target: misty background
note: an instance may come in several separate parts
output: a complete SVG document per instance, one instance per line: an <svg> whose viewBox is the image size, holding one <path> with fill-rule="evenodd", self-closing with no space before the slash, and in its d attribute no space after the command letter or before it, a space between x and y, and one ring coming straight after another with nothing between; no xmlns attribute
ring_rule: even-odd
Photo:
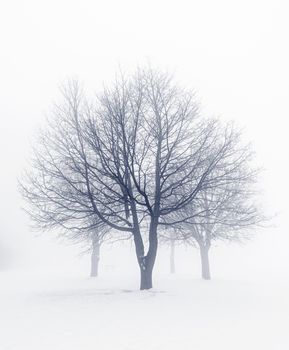
<svg viewBox="0 0 289 350"><path fill-rule="evenodd" d="M118 67L131 72L138 65L150 63L154 66L174 72L176 80L183 86L195 89L205 115L219 116L223 119L233 120L244 129L245 139L252 141L257 163L265 169L260 186L263 192L262 203L267 214L274 216L271 227L257 233L248 244L240 246L220 243L212 251L212 279L232 276L232 265L237 276L252 276L261 275L289 279L289 245L288 202L289 194L287 182L289 177L288 100L289 87L288 6L286 1L131 1L11 1L0 4L0 95L1 117L0 156L1 171L0 192L0 269L12 268L31 269L42 268L64 270L79 269L84 276L89 270L88 256L79 257L80 249L55 240L55 234L46 233L42 235L31 231L29 219L21 209L22 202L17 187L17 181L26 165L30 155L31 145L53 102L59 98L58 85L69 77L78 77L90 93L100 90L105 82L111 82ZM191 272L196 278L199 273L197 250L192 254L192 249L177 248L176 255L177 272ZM116 265L113 246L103 249L100 274L104 274ZM168 249L163 248L159 254L156 270L169 271ZM121 247L118 251L120 264L131 264L135 268L133 248L129 257L126 253L127 248ZM185 261L191 261L188 267Z"/></svg>

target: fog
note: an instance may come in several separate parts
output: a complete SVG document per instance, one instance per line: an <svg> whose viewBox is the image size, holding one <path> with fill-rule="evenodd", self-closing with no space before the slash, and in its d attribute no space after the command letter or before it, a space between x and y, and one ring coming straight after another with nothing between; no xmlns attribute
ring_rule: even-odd
<svg viewBox="0 0 289 350"><path fill-rule="evenodd" d="M32 270L44 269L50 273L66 274L75 271L85 279L89 273L89 255L81 255L83 247L70 245L64 240L57 240L54 234L31 231L29 218L21 208L24 204L18 193L17 182L26 167L37 132L49 113L53 102L59 99L59 85L68 78L77 76L91 95L102 89L103 84L112 80L117 70L132 71L138 66L149 64L155 67L173 72L176 79L181 85L195 90L202 106L202 113L207 116L219 116L223 120L234 120L244 131L244 138L252 142L256 155L256 164L264 168L260 184L262 191L261 200L267 215L272 217L269 227L258 231L245 245L219 243L212 251L212 263L213 279L238 280L253 280L260 277L272 284L289 279L289 244L288 203L289 193L286 181L289 177L288 98L289 89L288 6L286 0L254 1L182 1L111 1L12 1L1 3L0 20L0 95L1 117L0 158L1 169L0 194L0 272L22 271L23 276ZM101 274L126 269L128 275L136 273L137 269L132 245L108 246L102 253ZM199 277L198 252L190 248L177 247L176 258L177 272L190 274L195 278ZM161 248L156 265L156 273L165 273L169 271L168 248ZM137 289L138 279L131 278L130 285ZM165 289L159 282L158 287Z"/></svg>

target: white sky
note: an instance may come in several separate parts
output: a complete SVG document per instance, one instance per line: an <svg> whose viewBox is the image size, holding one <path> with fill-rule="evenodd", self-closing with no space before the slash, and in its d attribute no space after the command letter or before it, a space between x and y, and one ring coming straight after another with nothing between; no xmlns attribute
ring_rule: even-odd
<svg viewBox="0 0 289 350"><path fill-rule="evenodd" d="M104 81L110 81L119 65L130 69L149 60L153 65L173 71L180 83L197 90L205 112L234 120L246 129L248 137L254 142L258 161L266 170L264 177L265 195L264 201L272 212L280 212L277 228L266 232L261 253L256 244L248 248L252 255L258 252L263 258L275 251L280 265L289 263L289 226L287 222L288 204L289 154L288 120L289 80L289 2L284 0L259 1L255 0L235 1L231 0L165 1L106 1L60 1L27 1L1 0L0 5L0 103L1 110L0 159L0 240L20 241L19 248L28 245L28 220L20 210L21 202L17 194L16 180L29 154L29 143L44 115L58 95L57 87L66 77L77 76L91 89L99 89Z"/></svg>

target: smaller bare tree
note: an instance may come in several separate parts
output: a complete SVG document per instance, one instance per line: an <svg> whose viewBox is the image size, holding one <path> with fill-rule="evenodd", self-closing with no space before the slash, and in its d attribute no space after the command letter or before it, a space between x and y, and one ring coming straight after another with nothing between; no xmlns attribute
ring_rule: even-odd
<svg viewBox="0 0 289 350"><path fill-rule="evenodd" d="M182 243L182 240L180 239L180 235L181 237L183 232L179 233L177 227L173 226L165 226L160 229L160 235L159 239L161 245L168 246L169 248L169 270L171 274L175 274L176 273L175 254L176 245Z"/></svg>
<svg viewBox="0 0 289 350"><path fill-rule="evenodd" d="M260 207L256 203L256 196L259 192L255 189L260 170L252 167L253 153L249 145L242 146L241 137L241 133L235 130L232 125L228 125L224 130L225 140L227 151L221 162L214 170L214 181L208 183L204 191L198 193L194 202L185 207L182 211L178 213L179 219L177 222L177 239L187 244L199 247L200 253L202 272L202 278L207 280L211 278L209 259L209 251L213 242L218 240L229 241L242 241L249 239L254 230L261 226L259 225L267 219L261 213Z"/></svg>
<svg viewBox="0 0 289 350"><path fill-rule="evenodd" d="M90 227L88 229L82 230L80 222L79 227L74 230L68 230L65 236L74 241L78 243L84 244L86 248L89 248L84 251L91 254L91 262L90 277L97 277L99 271L100 251L103 244L107 242L112 242L118 239L112 233L110 227L109 227L98 221L99 222L92 222Z"/></svg>
<svg viewBox="0 0 289 350"><path fill-rule="evenodd" d="M73 242L89 245L91 253L91 276L97 276L100 253L100 248L103 242L111 238L110 228L101 221L91 206L87 190L87 180L85 176L86 163L81 124L81 118L86 108L86 103L83 97L82 91L77 81L70 81L61 88L63 103L54 106L52 116L47 122L45 129L40 130L33 152L30 170L25 173L19 184L20 191L27 205L25 209L31 217L35 228L42 231L57 230L59 236L64 237Z"/></svg>

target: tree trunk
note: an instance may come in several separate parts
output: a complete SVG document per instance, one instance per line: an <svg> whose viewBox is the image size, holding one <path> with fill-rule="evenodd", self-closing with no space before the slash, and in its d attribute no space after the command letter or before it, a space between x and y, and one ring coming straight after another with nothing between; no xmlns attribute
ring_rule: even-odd
<svg viewBox="0 0 289 350"><path fill-rule="evenodd" d="M156 247L152 247L150 246L148 253L145 257L138 259L140 268L140 278L141 276L140 283L140 290L145 290L150 289L153 287L152 280L152 274L156 256L157 249Z"/></svg>
<svg viewBox="0 0 289 350"><path fill-rule="evenodd" d="M140 285L140 289L143 290L151 289L153 287L152 282L152 274L154 266L157 253L158 244L157 233L157 224L155 220L152 220L150 225L149 240L149 247L147 255L142 257L139 257L138 260L140 268L141 281Z"/></svg>
<svg viewBox="0 0 289 350"><path fill-rule="evenodd" d="M90 276L93 277L97 277L98 275L98 271L100 255L100 243L98 237L94 237L93 240L92 245L91 264L91 272Z"/></svg>
<svg viewBox="0 0 289 350"><path fill-rule="evenodd" d="M152 288L152 268L145 267L145 265L141 265L140 267L141 279L140 286L140 290L147 290Z"/></svg>
<svg viewBox="0 0 289 350"><path fill-rule="evenodd" d="M173 274L175 273L175 240L171 238L170 239L170 273Z"/></svg>
<svg viewBox="0 0 289 350"><path fill-rule="evenodd" d="M202 266L202 278L206 280L210 280L211 278L210 272L209 257L209 247L204 245L200 245L201 264Z"/></svg>

